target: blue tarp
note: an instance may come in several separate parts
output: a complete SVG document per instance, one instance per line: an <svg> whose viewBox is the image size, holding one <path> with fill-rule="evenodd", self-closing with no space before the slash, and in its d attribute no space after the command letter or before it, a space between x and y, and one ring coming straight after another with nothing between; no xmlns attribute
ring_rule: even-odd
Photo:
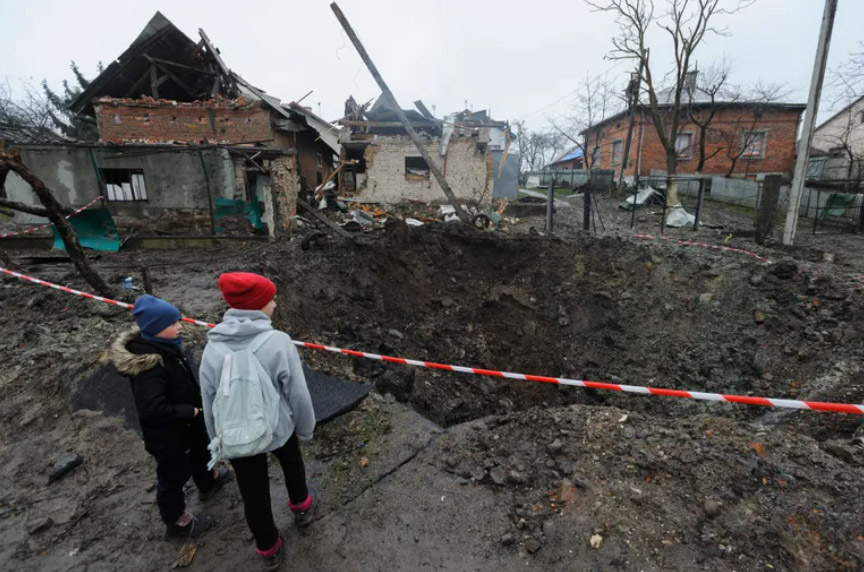
<svg viewBox="0 0 864 572"><path fill-rule="evenodd" d="M70 223L78 236L79 241L83 247L102 251L117 252L120 248L120 242L116 227L112 217L107 208L89 208L69 219ZM65 245L56 228L52 226L54 237L53 249L66 250Z"/></svg>

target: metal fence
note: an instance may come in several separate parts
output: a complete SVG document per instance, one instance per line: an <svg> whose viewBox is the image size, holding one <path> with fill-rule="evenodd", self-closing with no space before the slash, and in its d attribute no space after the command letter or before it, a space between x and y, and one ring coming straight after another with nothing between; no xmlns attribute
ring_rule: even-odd
<svg viewBox="0 0 864 572"><path fill-rule="evenodd" d="M827 180L808 180L802 192L799 215L801 219L812 221L812 232L857 232L864 229L864 188L860 181L831 179ZM753 220L762 198L762 182L721 177L701 177L689 175L675 176L678 183L679 198L685 210L694 215L698 212L700 224L711 224L711 213L718 214L729 207L738 207L751 212ZM650 187L660 192L653 205L666 211L665 198L668 178L664 175L652 175L640 178L638 188L630 187L631 194ZM778 216L785 216L788 204L790 187L786 185L781 187L779 201ZM701 209L699 194L701 185L702 191Z"/></svg>

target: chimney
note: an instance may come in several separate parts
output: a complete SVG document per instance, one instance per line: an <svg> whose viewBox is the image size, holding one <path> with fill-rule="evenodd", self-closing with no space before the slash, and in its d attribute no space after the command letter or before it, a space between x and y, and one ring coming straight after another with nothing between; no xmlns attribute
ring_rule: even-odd
<svg viewBox="0 0 864 572"><path fill-rule="evenodd" d="M698 70L693 70L687 72L685 76L684 85L685 91L689 94L693 94L696 89L697 78L698 74Z"/></svg>

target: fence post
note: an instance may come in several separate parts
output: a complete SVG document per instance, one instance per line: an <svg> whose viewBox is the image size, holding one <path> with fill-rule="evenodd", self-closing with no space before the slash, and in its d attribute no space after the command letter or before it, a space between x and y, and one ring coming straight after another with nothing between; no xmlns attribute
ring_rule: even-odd
<svg viewBox="0 0 864 572"><path fill-rule="evenodd" d="M763 180L761 197L756 213L756 234L755 239L758 244L763 244L765 239L770 235L773 230L779 205L780 189L782 181L782 177L778 175L767 175Z"/></svg>
<svg viewBox="0 0 864 572"><path fill-rule="evenodd" d="M553 217L554 195L554 191L555 179L552 175L549 185L547 196L547 214L546 233L550 235L553 233Z"/></svg>
<svg viewBox="0 0 864 572"><path fill-rule="evenodd" d="M704 178L700 177L697 198L697 203L694 222L693 230L697 231L699 226L703 205L703 196L705 184L704 183Z"/></svg>
<svg viewBox="0 0 864 572"><path fill-rule="evenodd" d="M589 180L585 188L583 195L583 231L590 231L591 227L591 205L592 189L593 187L591 177L589 177Z"/></svg>
<svg viewBox="0 0 864 572"><path fill-rule="evenodd" d="M819 215L821 196L821 187L817 187L817 193L816 212L814 218L813 234L816 235ZM812 188L811 193L812 195Z"/></svg>

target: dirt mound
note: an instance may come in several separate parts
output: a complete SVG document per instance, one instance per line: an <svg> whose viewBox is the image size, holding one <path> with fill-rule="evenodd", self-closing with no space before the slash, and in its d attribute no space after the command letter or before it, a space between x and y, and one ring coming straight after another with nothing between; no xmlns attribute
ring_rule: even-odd
<svg viewBox="0 0 864 572"><path fill-rule="evenodd" d="M754 432L729 420L698 416L680 420L663 420L614 408L574 406L568 408L514 413L464 425L450 432L443 442L439 468L492 489L510 501L509 522L501 523L499 535L506 550L535 553L536 567L555 570L567 564L578 569L703 570L860 570L864 562L861 537L864 507L860 471L820 449L814 439L777 432Z"/></svg>

